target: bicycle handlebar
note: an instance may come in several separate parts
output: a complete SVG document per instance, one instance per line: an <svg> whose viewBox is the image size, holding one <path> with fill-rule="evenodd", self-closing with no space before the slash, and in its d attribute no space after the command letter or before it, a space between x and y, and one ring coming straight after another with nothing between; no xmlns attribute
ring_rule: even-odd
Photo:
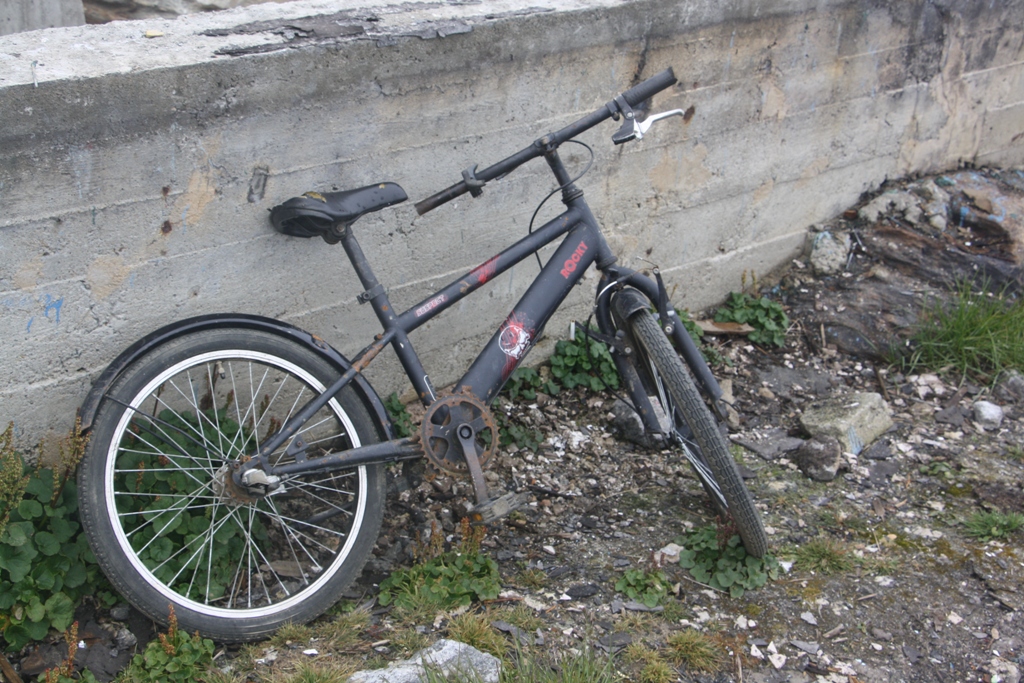
<svg viewBox="0 0 1024 683"><path fill-rule="evenodd" d="M415 204L418 215L422 215L472 190L477 189L487 182L510 172L524 163L543 154L609 118L618 117L619 107L614 100L599 109L556 132L547 135L535 141L528 147L480 171L473 174L473 180L478 181L472 185L463 180ZM622 93L622 97L631 107L637 105L672 85L677 81L670 67Z"/></svg>

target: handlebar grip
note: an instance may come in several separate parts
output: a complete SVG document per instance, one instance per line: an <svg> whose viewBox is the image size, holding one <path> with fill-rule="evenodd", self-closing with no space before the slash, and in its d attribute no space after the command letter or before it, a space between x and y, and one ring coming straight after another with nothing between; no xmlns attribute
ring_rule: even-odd
<svg viewBox="0 0 1024 683"><path fill-rule="evenodd" d="M659 92L676 83L677 80L671 67L670 67L633 87L623 93L624 98L630 106L635 106Z"/></svg>
<svg viewBox="0 0 1024 683"><path fill-rule="evenodd" d="M414 205L418 215L422 215L468 192L469 188L464 180L459 182L419 202Z"/></svg>

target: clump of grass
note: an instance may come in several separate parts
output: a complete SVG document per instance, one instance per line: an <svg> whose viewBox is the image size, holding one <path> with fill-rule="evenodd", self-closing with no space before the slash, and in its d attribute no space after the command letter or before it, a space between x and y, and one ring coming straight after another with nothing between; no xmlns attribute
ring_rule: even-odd
<svg viewBox="0 0 1024 683"><path fill-rule="evenodd" d="M362 634L370 627L371 615L367 609L356 609L338 616L328 623L318 626L317 631L318 636L328 641L332 647L342 651L353 650L362 640Z"/></svg>
<svg viewBox="0 0 1024 683"><path fill-rule="evenodd" d="M479 650L493 655L501 659L505 657L507 646L505 638L491 626L491 621L487 613L479 614L467 612L452 619L448 627L448 638L467 644Z"/></svg>
<svg viewBox="0 0 1024 683"><path fill-rule="evenodd" d="M526 569L520 572L517 578L518 583L528 588L539 589L545 586L548 578L546 573L540 569L532 568L534 569Z"/></svg>
<svg viewBox="0 0 1024 683"><path fill-rule="evenodd" d="M537 615L536 611L527 606L519 603L518 605L497 610L494 613L495 618L503 620L525 631L533 633L538 629L544 629L546 625L545 621Z"/></svg>
<svg viewBox="0 0 1024 683"><path fill-rule="evenodd" d="M292 644L301 643L308 643L313 634L313 630L310 626L290 623L282 626L277 631L268 641L268 645L272 647L279 648Z"/></svg>
<svg viewBox="0 0 1024 683"><path fill-rule="evenodd" d="M679 665L685 666L688 670L708 672L715 671L722 660L722 653L710 636L691 628L687 628L670 636L667 642L668 656Z"/></svg>
<svg viewBox="0 0 1024 683"><path fill-rule="evenodd" d="M659 660L655 660L647 663L641 670L638 679L639 683L669 683L675 679L675 672L666 662Z"/></svg>
<svg viewBox="0 0 1024 683"><path fill-rule="evenodd" d="M819 537L801 546L796 552L796 563L802 570L813 571L828 575L849 571L853 566L853 561L848 550L839 542L827 537Z"/></svg>
<svg viewBox="0 0 1024 683"><path fill-rule="evenodd" d="M430 645L430 639L426 634L419 631L414 628L405 627L394 630L390 635L391 646L404 657L418 651Z"/></svg>
<svg viewBox="0 0 1024 683"><path fill-rule="evenodd" d="M585 648L577 654L566 652L560 655L552 652L544 653L528 650L519 652L516 666L506 666L502 668L500 683L612 683L620 680L614 668L612 659L590 648Z"/></svg>
<svg viewBox="0 0 1024 683"><path fill-rule="evenodd" d="M948 304L936 303L926 310L918 327L910 341L911 353L902 359L902 365L907 371L927 370L936 371L947 368L953 368L963 375L988 381L1002 370L1013 369L1024 370L1024 346L1019 342L1024 336L1024 300L1012 296L1004 291L997 294L988 291L987 283L981 283L981 291L975 291L970 282L962 281L956 287L953 300Z"/></svg>
<svg viewBox="0 0 1024 683"><path fill-rule="evenodd" d="M976 512L965 521L965 530L967 534L980 540L986 541L1004 537L1024 527L1024 515L1017 513L985 512Z"/></svg>

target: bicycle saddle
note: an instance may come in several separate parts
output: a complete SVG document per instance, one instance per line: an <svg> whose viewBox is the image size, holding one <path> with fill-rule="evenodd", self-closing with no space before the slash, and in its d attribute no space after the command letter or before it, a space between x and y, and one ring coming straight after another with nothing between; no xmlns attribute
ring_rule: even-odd
<svg viewBox="0 0 1024 683"><path fill-rule="evenodd" d="M407 199L407 194L397 183L384 182L352 190L327 193L308 192L298 197L294 197L271 209L271 221L276 230L284 234L305 238L321 236L329 243L336 243L345 230L338 231L336 227L340 225L346 228L361 216L401 202Z"/></svg>

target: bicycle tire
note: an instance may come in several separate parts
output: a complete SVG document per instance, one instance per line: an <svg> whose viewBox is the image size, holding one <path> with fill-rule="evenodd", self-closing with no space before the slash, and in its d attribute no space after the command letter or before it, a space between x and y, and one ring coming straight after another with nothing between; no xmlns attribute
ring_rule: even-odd
<svg viewBox="0 0 1024 683"><path fill-rule="evenodd" d="M748 554L760 558L767 552L767 536L752 497L744 484L716 420L701 396L688 370L649 310L639 310L625 320L628 334L638 347L635 366L652 399L672 418L673 437L684 450L688 460L718 513L732 519Z"/></svg>
<svg viewBox="0 0 1024 683"><path fill-rule="evenodd" d="M283 477L280 487L264 497L247 496L230 482L229 463L255 450L256 441L277 430L289 415L339 377L337 369L312 351L286 338L250 329L230 328L199 332L174 339L148 353L126 369L103 397L78 474L82 524L99 566L125 598L146 615L166 625L172 605L180 627L225 642L242 642L268 635L285 623L305 623L327 610L359 574L374 545L381 524L385 492L383 469L379 465ZM299 429L309 457L380 441L371 412L351 386L345 388ZM295 460L285 451L295 436L269 456L275 463Z"/></svg>

